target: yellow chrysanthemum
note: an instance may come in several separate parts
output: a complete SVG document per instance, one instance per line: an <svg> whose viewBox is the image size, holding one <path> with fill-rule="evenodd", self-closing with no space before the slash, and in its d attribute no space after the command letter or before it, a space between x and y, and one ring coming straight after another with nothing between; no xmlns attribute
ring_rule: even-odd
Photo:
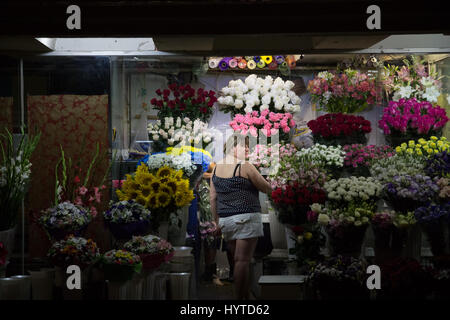
<svg viewBox="0 0 450 320"><path fill-rule="evenodd" d="M422 156L423 154L421 150L419 150L415 153L417 153L417 155Z"/></svg>
<svg viewBox="0 0 450 320"><path fill-rule="evenodd" d="M400 146L397 146L395 150L396 150L397 153L401 153L402 149Z"/></svg>
<svg viewBox="0 0 450 320"><path fill-rule="evenodd" d="M407 148L406 152L410 154L413 154L413 149L409 148Z"/></svg>
<svg viewBox="0 0 450 320"><path fill-rule="evenodd" d="M433 142L431 142L430 145L430 147L434 149L435 147L436 149L436 144Z"/></svg>
<svg viewBox="0 0 450 320"><path fill-rule="evenodd" d="M427 152L428 154L432 154L433 153L433 149L429 148L428 147Z"/></svg>
<svg viewBox="0 0 450 320"><path fill-rule="evenodd" d="M420 137L419 142L422 146L423 145L427 144L427 141L425 139L421 138Z"/></svg>
<svg viewBox="0 0 450 320"><path fill-rule="evenodd" d="M409 140L408 142L408 146L411 147L415 146L415 142L413 140Z"/></svg>
<svg viewBox="0 0 450 320"><path fill-rule="evenodd" d="M432 136L431 135L430 140L436 141L439 139L435 136Z"/></svg>
<svg viewBox="0 0 450 320"><path fill-rule="evenodd" d="M403 150L405 150L407 148L407 144L405 143L403 143L400 145Z"/></svg>

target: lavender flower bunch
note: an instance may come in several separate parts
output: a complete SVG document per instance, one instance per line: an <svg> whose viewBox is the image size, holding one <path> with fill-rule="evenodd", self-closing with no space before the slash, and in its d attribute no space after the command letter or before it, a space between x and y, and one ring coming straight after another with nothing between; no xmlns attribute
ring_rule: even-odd
<svg viewBox="0 0 450 320"><path fill-rule="evenodd" d="M325 276L333 278L338 281L347 280L353 280L362 283L364 280L366 275L365 272L365 262L361 260L346 256L340 256L327 258L321 263L316 266L309 275L309 279L313 281Z"/></svg>
<svg viewBox="0 0 450 320"><path fill-rule="evenodd" d="M432 179L431 177L419 174L417 174L412 176L408 175L403 175L395 176L392 182L386 184L385 189L388 198L400 198L412 200L421 202L425 202L430 201L435 198L438 191L439 193L439 188L436 182L436 179Z"/></svg>
<svg viewBox="0 0 450 320"><path fill-rule="evenodd" d="M431 177L450 177L450 153L447 151L443 151L434 155L429 159L428 158L426 166L425 170L426 174Z"/></svg>

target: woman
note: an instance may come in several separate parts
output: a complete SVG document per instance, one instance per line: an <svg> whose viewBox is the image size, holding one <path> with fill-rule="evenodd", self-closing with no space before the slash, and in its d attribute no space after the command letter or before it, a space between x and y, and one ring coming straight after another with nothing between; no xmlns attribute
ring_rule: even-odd
<svg viewBox="0 0 450 320"><path fill-rule="evenodd" d="M233 135L226 144L226 155L222 163L217 164L212 174L210 195L211 209L214 219L225 239L234 259L234 270L233 275L237 299L249 299L249 266L255 250L258 238L263 236L263 226L260 215L261 211L259 200L259 191L266 193L271 191L270 184L265 180L254 166L246 161L248 153L248 139L245 139L245 143L238 143L237 137Z"/></svg>

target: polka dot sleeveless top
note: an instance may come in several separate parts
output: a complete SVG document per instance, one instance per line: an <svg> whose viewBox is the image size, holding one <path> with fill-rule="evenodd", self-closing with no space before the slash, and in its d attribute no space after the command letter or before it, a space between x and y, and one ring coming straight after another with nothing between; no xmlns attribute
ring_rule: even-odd
<svg viewBox="0 0 450 320"><path fill-rule="evenodd" d="M229 178L222 178L215 175L215 168L212 179L217 195L217 212L220 217L226 217L238 214L257 212L261 212L261 208L259 200L259 192L249 179L240 176L240 168L241 164L238 164L234 170L233 177ZM236 176L236 172L239 167L239 176Z"/></svg>

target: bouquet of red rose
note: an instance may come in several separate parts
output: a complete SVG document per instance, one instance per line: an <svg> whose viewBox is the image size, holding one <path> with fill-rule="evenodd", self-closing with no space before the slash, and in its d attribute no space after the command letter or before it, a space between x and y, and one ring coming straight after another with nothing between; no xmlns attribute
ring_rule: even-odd
<svg viewBox="0 0 450 320"><path fill-rule="evenodd" d="M326 198L325 191L321 189L312 187L301 186L298 182L295 182L291 185L286 185L285 188L281 187L273 189L271 196L272 203L278 212L278 218L281 223L295 225L303 224L307 222L307 213L311 204L316 203L324 203Z"/></svg>
<svg viewBox="0 0 450 320"><path fill-rule="evenodd" d="M371 122L360 116L349 115L340 113L335 113L333 114L326 114L308 122L307 125L311 130L316 143L327 145L341 145L359 143L364 145L367 141L366 134L371 132Z"/></svg>
<svg viewBox="0 0 450 320"><path fill-rule="evenodd" d="M212 113L212 108L217 99L213 90L208 91L200 88L197 91L188 84L184 86L173 83L169 85L169 89L160 90L160 89L156 90L156 93L161 99L153 98L150 103L158 109L158 116L160 120L166 117L199 119L203 121L208 121Z"/></svg>

